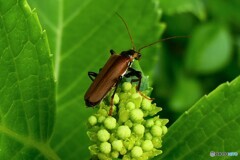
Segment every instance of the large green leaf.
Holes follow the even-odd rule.
[[[184,113],[169,129],[169,131],[166,135],[163,140],[163,155],[160,157],[165,160],[173,160],[198,159],[210,159],[210,155],[209,155],[211,151],[220,152],[240,152],[239,141],[240,143],[240,110],[239,106],[240,102],[240,76],[230,83],[225,83],[221,85],[208,95],[199,100],[192,108]],[[225,157],[226,159],[230,159],[230,157]]]
[[[30,0],[31,4],[35,7],[47,31],[49,38],[51,48],[54,55],[55,63],[55,72],[57,83],[57,115],[55,133],[51,142],[55,150],[62,159],[89,159],[89,153],[88,148],[89,144],[89,140],[86,134],[86,124],[88,115],[94,110],[85,107],[83,98],[84,94],[91,82],[87,75],[88,70],[98,72],[110,55],[109,50],[114,49],[117,53],[131,48],[131,44],[125,27],[121,21],[114,12],[118,12],[126,21],[132,34],[135,43],[138,48],[158,39],[162,30],[159,24],[159,14],[156,0],[151,1],[147,0],[139,2],[138,0],[125,1],[125,0],[112,1],[100,0],[97,1],[85,0],[80,1],[76,0],[69,1],[57,0]],[[142,51],[142,56],[141,65],[143,70],[147,75],[151,75],[156,60],[157,46]]]
[[[30,160],[34,159],[58,159],[57,155],[53,152],[49,145],[49,138],[51,137],[53,130],[55,106],[53,71],[48,43],[45,31],[43,31],[40,25],[35,11],[31,10],[25,0],[0,0],[0,160],[19,159]]]

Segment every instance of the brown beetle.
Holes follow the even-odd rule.
[[[113,99],[118,85],[124,76],[125,77],[130,77],[134,76],[138,78],[137,79],[131,81],[138,82],[137,89],[138,90],[139,90],[141,83],[142,73],[139,71],[134,70],[136,69],[131,68],[131,64],[132,64],[134,60],[139,60],[141,56],[140,52],[142,49],[153,45],[164,40],[181,37],[185,37],[183,36],[177,36],[171,37],[154,42],[148,45],[142,47],[137,51],[135,50],[135,46],[127,25],[123,18],[118,14],[117,14],[121,19],[125,25],[126,28],[132,44],[133,48],[127,51],[124,51],[119,54],[117,54],[112,50],[110,50],[111,55],[110,57],[104,66],[100,71],[98,74],[94,72],[88,72],[88,75],[93,82],[92,83],[87,91],[84,96],[85,102],[88,107],[92,107],[100,103],[101,101],[114,86],[116,88],[115,89],[111,97],[109,116],[110,115],[112,114]]]

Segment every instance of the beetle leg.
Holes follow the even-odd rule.
[[[115,87],[114,91],[111,97],[110,104],[110,108],[109,113],[110,117],[112,114],[114,102],[113,99],[114,101],[114,96],[118,87],[118,86],[122,79],[122,76],[120,76],[117,81]]]
[[[88,75],[91,80],[94,81],[94,80],[98,74],[94,72],[88,72]],[[94,78],[93,79],[93,77],[94,77]]]
[[[134,70],[136,69],[130,68],[129,69],[130,72],[125,75],[124,76],[128,78],[132,76],[135,76],[139,79],[134,79],[130,81],[133,82],[138,82],[137,89],[137,90],[141,96],[149,100],[153,100],[153,99],[148,97],[141,92],[139,91],[141,83],[142,75],[143,74],[139,71]]]
[[[111,55],[116,54],[116,52],[115,51],[111,49],[110,51]]]
[[[136,79],[131,80],[131,82],[138,82],[137,89],[139,91],[141,83],[142,75],[143,74],[139,71],[134,70],[136,69],[130,68],[129,69],[130,72],[125,75],[124,76],[128,78],[132,76],[134,76],[138,78]]]

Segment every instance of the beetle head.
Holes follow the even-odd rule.
[[[128,58],[139,60],[141,56],[141,54],[140,53],[135,51],[136,50],[131,49],[130,50],[121,52],[121,55],[126,57],[130,57]]]

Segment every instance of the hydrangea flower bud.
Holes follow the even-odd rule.
[[[131,154],[133,158],[138,158],[142,156],[143,152],[142,148],[138,146],[136,146],[132,149]]]
[[[135,104],[133,102],[129,102],[126,104],[126,108],[131,111],[131,110],[135,109]]]
[[[160,137],[162,134],[162,128],[160,126],[154,125],[151,129],[151,133],[153,136]]]
[[[145,121],[147,122],[145,124],[147,128],[151,128],[154,124],[154,120],[152,118]]]
[[[97,136],[99,141],[104,142],[108,141],[110,137],[110,135],[108,131],[104,129],[102,129],[97,132]]]
[[[112,146],[115,151],[119,151],[120,152],[122,150],[123,146],[123,144],[121,140],[115,140],[112,142]]]
[[[107,129],[111,129],[110,130],[115,128],[116,126],[116,119],[113,117],[107,117],[104,121],[104,125]]]
[[[104,142],[100,144],[100,151],[103,153],[107,154],[111,152],[111,144],[108,142]]]
[[[166,134],[168,130],[166,126],[162,126],[163,134],[165,135]]]
[[[152,109],[151,102],[151,101],[147,99],[143,99],[142,102],[142,109],[148,111]]]
[[[151,140],[146,140],[144,141],[143,141],[142,145],[142,149],[145,151],[151,151],[153,148],[153,144]]]
[[[89,124],[93,126],[97,123],[97,118],[94,116],[90,116],[88,120]]]
[[[143,135],[145,130],[145,128],[142,124],[138,124],[134,126],[133,131],[138,135]]]
[[[111,153],[111,157],[115,159],[119,157],[119,152],[115,151],[114,151],[112,152]]]
[[[131,90],[132,86],[132,84],[127,82],[125,82],[122,84],[122,88],[124,92],[127,92]]]
[[[117,134],[119,138],[124,139],[125,139],[131,136],[131,131],[128,126],[124,125],[123,126],[119,126],[117,130]]]
[[[162,153],[160,149],[162,142],[162,138],[167,132],[167,127],[165,126],[168,121],[167,119],[161,119],[155,115],[162,109],[151,102],[153,101],[143,93],[149,93],[149,89],[141,92],[137,91],[135,86],[128,82],[124,82],[117,90],[113,100],[114,103],[112,115],[110,116],[108,115],[110,108],[110,104],[111,98],[113,91],[110,92],[107,97],[103,99],[99,106],[99,110],[95,114],[90,116],[88,120],[89,125],[88,137],[95,143],[89,147],[92,156],[101,160],[114,159],[118,159],[120,158],[124,160],[138,159],[145,160],[150,159]]]
[[[152,140],[152,138],[153,138],[151,133],[147,132],[146,134],[145,132],[145,139],[148,140]]]
[[[130,113],[130,117],[133,122],[139,122],[143,120],[143,113],[141,109],[133,109]]]
[[[99,116],[98,119],[98,123],[103,123],[106,118],[105,116]]]

